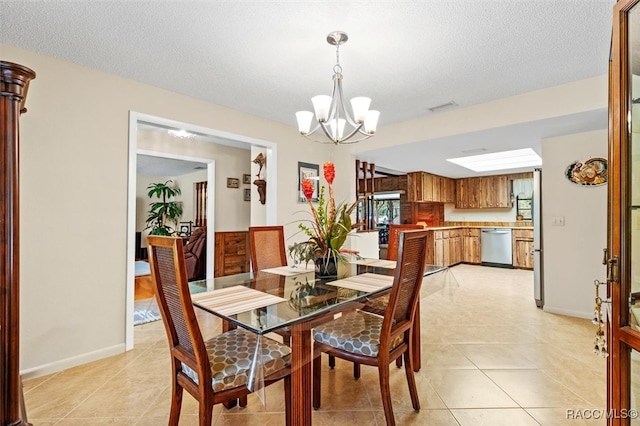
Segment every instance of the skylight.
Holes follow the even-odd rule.
[[[448,161],[477,172],[481,172],[498,170],[542,166],[542,159],[530,148],[507,151],[448,159]]]

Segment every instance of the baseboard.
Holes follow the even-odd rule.
[[[57,372],[111,356],[125,352],[125,343],[120,344],[83,354],[42,365],[23,370],[20,373],[23,379],[27,379],[39,377]]]
[[[548,305],[544,305],[543,309],[545,312],[557,314],[574,317],[587,319],[591,319],[593,316],[593,312],[588,312],[574,311],[560,308],[550,307]]]

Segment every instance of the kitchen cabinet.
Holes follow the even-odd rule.
[[[496,208],[508,208],[512,206],[511,197],[511,192],[509,186],[510,181],[508,175],[498,175],[496,176],[486,176],[474,178],[465,178],[456,180],[456,189],[455,200],[456,208],[463,209]]]
[[[464,228],[461,232],[462,236],[463,252],[463,257],[462,261],[465,263],[476,264],[481,264],[480,251],[480,228]]]
[[[533,230],[525,230],[513,229],[512,234],[513,265],[516,268],[529,269],[533,269],[533,257],[532,252],[534,245]]]
[[[463,231],[460,229],[454,229],[449,231],[449,265],[454,265],[463,262],[463,245],[461,233]]]
[[[433,230],[433,237],[428,240],[433,241],[433,254],[432,258],[427,258],[427,263],[432,263],[437,265],[450,266],[463,262],[463,248],[462,229],[452,229],[450,230]]]
[[[448,178],[424,172],[413,172],[407,174],[407,188],[406,193],[407,197],[407,201],[414,202],[430,202],[443,203],[455,201],[455,184],[453,179]]]

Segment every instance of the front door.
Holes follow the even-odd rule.
[[[609,74],[609,175],[608,198],[608,245],[605,260],[607,264],[607,291],[611,301],[611,315],[607,330],[609,356],[607,365],[608,399],[607,415],[609,425],[640,425],[640,419],[637,414],[640,409],[640,7],[639,0],[621,0],[615,5],[613,16],[612,51]]]

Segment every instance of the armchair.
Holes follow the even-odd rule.
[[[188,280],[192,280],[204,278],[206,273],[206,235],[207,227],[203,226],[196,229],[189,238],[188,242],[184,246],[184,252],[185,264],[187,272]]]

